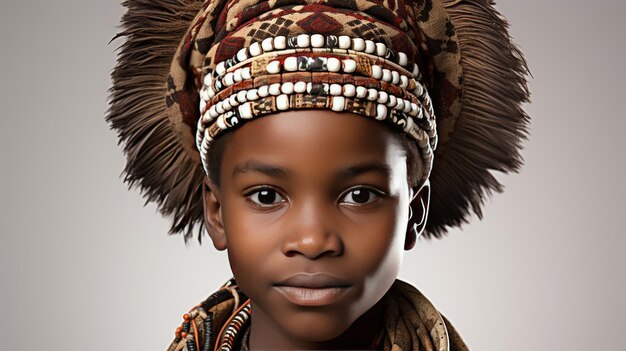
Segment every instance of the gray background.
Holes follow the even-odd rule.
[[[184,245],[181,239],[165,235],[170,223],[157,214],[154,205],[145,206],[137,191],[129,192],[118,178],[125,162],[115,137],[103,120],[116,43],[108,45],[124,9],[116,1],[1,1],[0,6],[1,90],[0,147],[2,169],[0,239],[1,309],[0,350],[163,350],[170,341],[183,313],[229,277],[226,257],[208,245]],[[513,38],[525,52],[534,77],[530,83],[534,102],[526,108],[533,118],[532,135],[524,154],[527,163],[521,174],[503,177],[506,193],[492,197],[485,208],[485,219],[451,232],[445,240],[433,242],[420,241],[417,248],[406,254],[401,276],[417,285],[454,323],[473,350],[624,350],[626,325],[624,268],[624,145],[625,56],[623,18],[626,8],[625,1],[501,0],[496,7],[509,18]]]

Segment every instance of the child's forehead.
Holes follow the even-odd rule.
[[[256,161],[268,164],[277,164],[304,161],[300,163],[313,166],[320,163],[337,168],[353,167],[358,165],[378,163],[389,163],[393,159],[405,156],[405,152],[400,143],[396,134],[380,123],[370,121],[359,116],[347,113],[342,114],[323,110],[307,110],[303,111],[290,111],[265,117],[246,124],[232,132],[224,151],[226,161],[231,160],[228,164]]]

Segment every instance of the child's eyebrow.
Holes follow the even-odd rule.
[[[233,178],[240,174],[250,172],[257,172],[265,174],[271,177],[278,178],[286,178],[290,176],[292,172],[286,169],[256,160],[249,160],[242,164],[237,165],[234,169],[232,175]]]
[[[383,174],[386,178],[389,178],[391,174],[391,168],[387,164],[375,162],[370,163],[366,163],[358,165],[351,166],[340,171],[336,173],[336,177],[341,178],[350,178],[355,177],[361,174],[372,172],[379,173]]]

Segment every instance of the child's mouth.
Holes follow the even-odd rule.
[[[304,306],[320,306],[332,304],[342,298],[350,288],[351,284],[345,280],[328,274],[322,273],[308,274],[310,273],[299,273],[274,285],[274,288],[278,291],[291,302],[297,305]]]
[[[289,286],[275,286],[276,289],[291,302],[297,305],[304,306],[319,306],[328,305],[336,302],[348,291],[350,287],[334,287],[312,288]]]

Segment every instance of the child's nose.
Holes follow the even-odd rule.
[[[293,223],[285,228],[289,232],[286,232],[282,247],[283,253],[288,256],[302,255],[310,259],[316,259],[325,256],[338,256],[342,254],[344,249],[344,244],[331,215],[318,206],[312,205],[299,211],[293,218]]]

